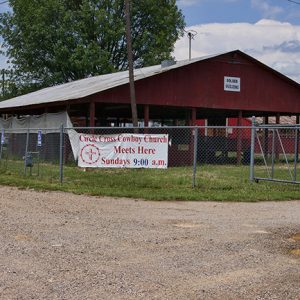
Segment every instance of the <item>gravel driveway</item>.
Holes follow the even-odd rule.
[[[300,299],[300,240],[300,201],[282,202],[240,203],[193,202],[153,202],[140,200],[91,197],[58,192],[38,192],[7,187],[0,187],[0,299],[179,299]]]

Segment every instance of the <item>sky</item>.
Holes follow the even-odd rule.
[[[294,2],[299,2],[299,4],[286,0],[177,0],[177,5],[182,10],[187,25],[186,31],[194,30],[196,34],[192,42],[192,57],[198,57],[220,53],[238,49],[250,55],[278,71],[300,83],[300,0]],[[176,60],[188,59],[189,52],[188,47],[189,44],[187,34],[175,43],[175,49],[173,54]]]
[[[238,49],[250,55],[296,81],[300,82],[300,0],[295,0],[298,4],[288,0],[177,0],[177,4],[185,17],[186,27],[187,32],[191,30],[197,34],[192,41],[192,58],[225,52]],[[189,42],[186,34],[176,42],[173,55],[176,60],[188,59],[189,52],[188,48]],[[0,4],[0,12],[9,10],[7,4]],[[4,57],[0,57],[0,69],[6,66]]]

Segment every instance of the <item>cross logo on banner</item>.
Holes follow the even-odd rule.
[[[84,162],[91,165],[95,164],[99,161],[100,157],[100,150],[96,145],[92,144],[88,144],[82,148],[81,151],[80,156],[83,162]]]

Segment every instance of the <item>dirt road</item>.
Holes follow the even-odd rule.
[[[38,192],[7,187],[0,187],[0,299],[215,299],[300,299],[300,256],[297,250],[300,246],[300,202],[228,203],[204,202],[148,202],[140,200],[102,198],[91,197],[54,192]]]

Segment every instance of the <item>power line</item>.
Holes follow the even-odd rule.
[[[0,2],[0,5],[10,2],[8,1],[9,0]]]

